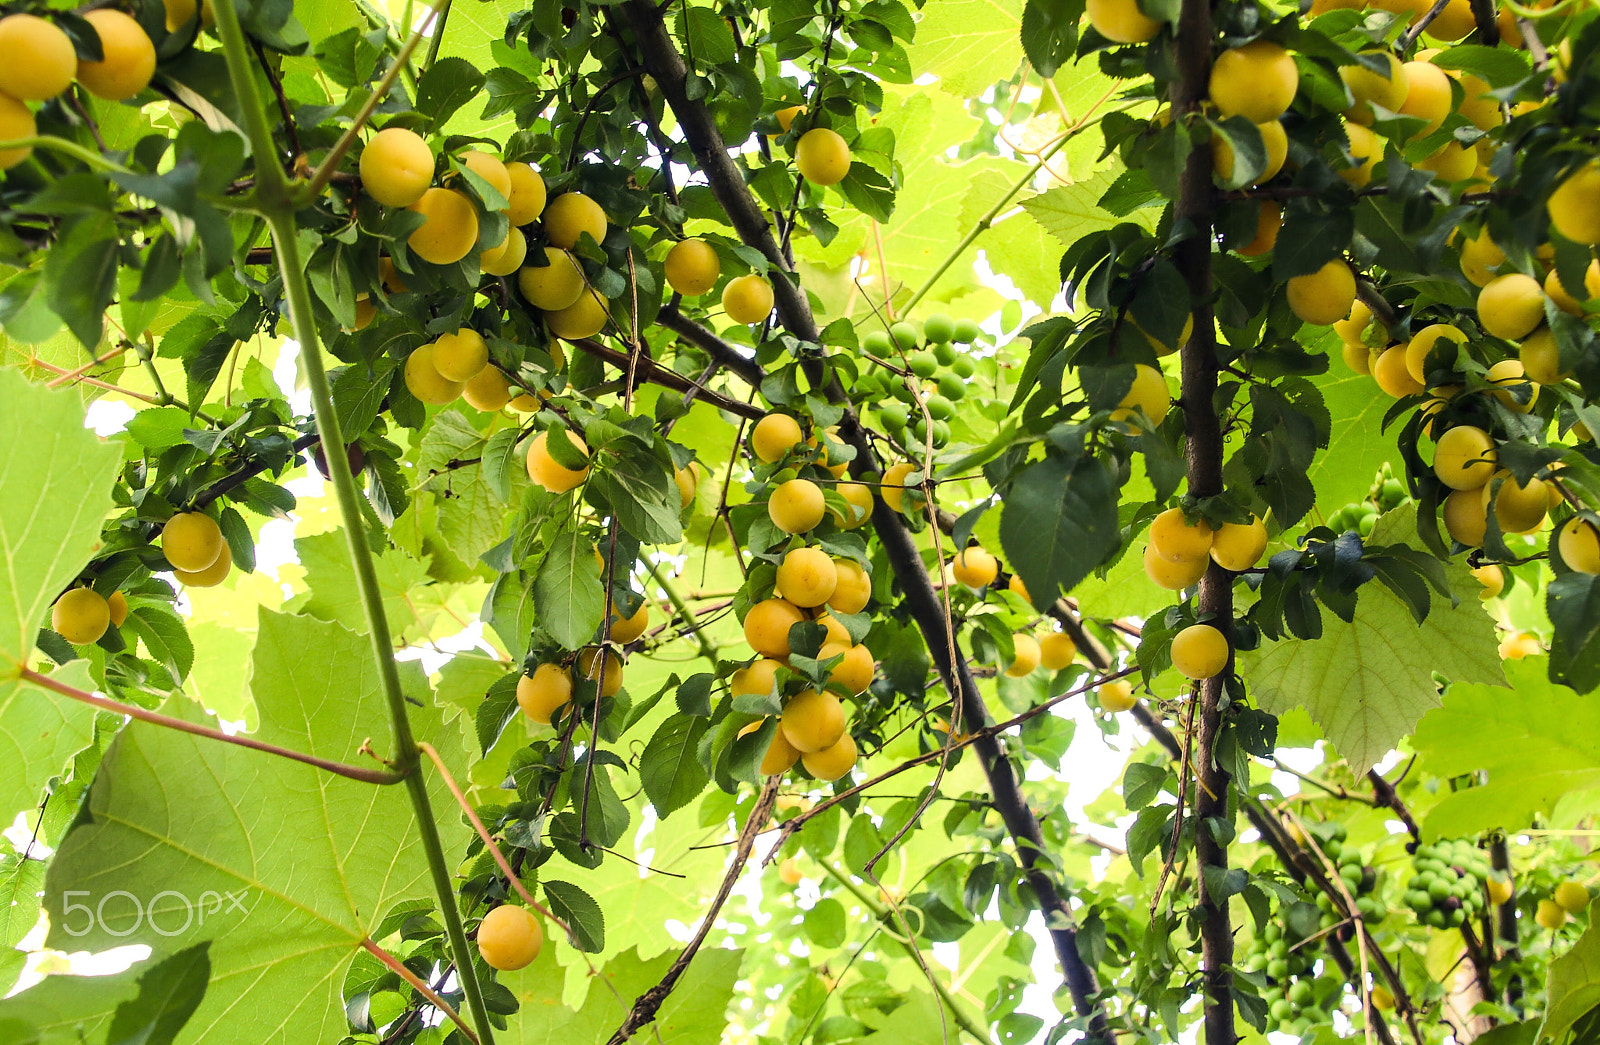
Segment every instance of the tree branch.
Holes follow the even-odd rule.
[[[451,1020],[475,1045],[479,1045],[479,1039],[470,1026],[462,1020],[458,1013],[421,978],[402,962],[384,950],[369,938],[364,938],[361,946],[420,993],[432,1005]]]
[[[585,353],[625,371],[632,365],[638,375],[665,388],[687,393],[692,392],[697,399],[739,416],[754,420],[762,418],[765,412],[749,404],[738,401],[706,388],[699,383],[642,354],[623,353],[592,339],[580,339],[568,342]]]
[[[684,316],[675,305],[667,305],[660,310],[656,318],[658,324],[672,330],[707,353],[714,361],[739,377],[753,388],[759,388],[765,377],[763,369],[751,358],[743,354],[737,347],[717,336],[714,332]]]

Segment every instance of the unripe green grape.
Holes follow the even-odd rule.
[[[925,379],[930,378],[936,373],[939,367],[938,361],[932,352],[922,350],[911,354],[908,361],[910,369],[917,377]]]
[[[940,313],[935,313],[926,317],[924,321],[924,333],[929,343],[949,343],[954,336],[957,324],[947,315]]]
[[[941,366],[951,366],[957,357],[957,353],[953,345],[948,342],[938,342],[933,344],[932,351]]]
[[[919,333],[916,327],[909,322],[901,321],[891,325],[890,334],[895,342],[902,351],[909,351],[917,347],[920,342]]]
[[[954,404],[946,397],[938,394],[927,397],[926,404],[929,415],[937,421],[946,420],[953,416],[955,412]]]
[[[970,356],[958,355],[951,365],[954,373],[962,379],[969,379],[975,374],[976,365]]]
[[[888,332],[881,330],[874,330],[867,333],[861,342],[861,346],[864,351],[881,358],[893,352],[893,343]]]
[[[953,402],[962,400],[966,393],[966,384],[959,376],[952,372],[947,372],[940,375],[937,382],[939,393]]]
[[[978,340],[981,334],[981,330],[976,322],[970,319],[960,319],[955,322],[952,337],[953,342],[964,344],[970,344]]]

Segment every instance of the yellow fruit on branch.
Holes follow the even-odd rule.
[[[1520,359],[1510,358],[1494,363],[1485,374],[1485,378],[1493,387],[1492,394],[1511,410],[1520,413],[1528,413],[1536,403],[1539,393],[1539,385],[1529,380]]]
[[[806,688],[791,698],[784,707],[781,719],[781,728],[789,743],[803,755],[821,751],[834,745],[845,732],[846,721],[843,707],[839,699],[830,693]]]
[[[761,418],[753,428],[750,439],[751,449],[760,460],[767,463],[777,463],[803,443],[803,435],[799,422],[790,415],[779,413],[769,413]]]
[[[826,512],[826,503],[820,487],[810,480],[797,478],[786,481],[773,490],[768,502],[769,519],[783,532],[793,534],[808,532],[821,522]]]
[[[1575,879],[1569,879],[1558,883],[1551,896],[1560,907],[1570,914],[1579,914],[1587,908],[1590,902],[1590,891],[1582,882]]]
[[[0,55],[6,59],[0,62],[0,93],[21,101],[46,101],[69,89],[77,71],[77,58],[70,36],[53,22],[32,14],[18,13],[0,18]]]
[[[753,272],[730,280],[724,288],[721,299],[724,312],[732,322],[748,325],[766,320],[773,308],[774,298],[771,284],[763,277]]]
[[[780,862],[778,869],[778,878],[785,884],[793,886],[798,884],[804,879],[798,863],[794,858],[787,858]]]
[[[1423,382],[1414,378],[1408,368],[1408,349],[1402,345],[1394,345],[1378,355],[1371,365],[1372,376],[1381,389],[1390,396],[1396,398],[1421,394],[1427,390]]]
[[[1600,260],[1591,260],[1584,273],[1583,285],[1577,292],[1581,298],[1568,291],[1557,269],[1553,267],[1546,276],[1543,284],[1546,295],[1563,311],[1576,316],[1585,315],[1589,310],[1584,307],[1586,303],[1600,297]]]
[[[516,688],[516,698],[521,711],[532,721],[539,724],[549,724],[555,712],[572,700],[573,684],[571,674],[559,665],[551,663],[544,663],[537,666],[532,674],[519,676]]]
[[[537,959],[543,944],[543,933],[535,916],[525,908],[511,905],[502,905],[491,910],[480,922],[477,932],[477,947],[486,964],[499,971],[514,971],[524,968]]]
[[[1523,273],[1509,273],[1494,278],[1480,290],[1477,303],[1479,321],[1485,331],[1494,336],[1508,340],[1520,340],[1534,331],[1544,318],[1544,293],[1539,281]]]
[[[1175,591],[1187,588],[1198,582],[1209,566],[1209,559],[1204,557],[1192,561],[1178,562],[1168,559],[1157,553],[1153,544],[1147,544],[1144,550],[1143,559],[1146,575],[1161,588]]]
[[[1548,199],[1547,206],[1552,228],[1563,237],[1576,243],[1592,247],[1600,244],[1600,160],[1590,160],[1559,183]]]
[[[1340,75],[1352,98],[1352,105],[1344,111],[1347,118],[1363,125],[1370,125],[1375,117],[1373,104],[1391,112],[1398,112],[1406,100],[1409,90],[1409,80],[1406,67],[1394,55],[1387,52],[1363,52],[1359,57],[1386,67],[1381,71],[1368,66],[1365,61],[1340,67]]]
[[[1426,61],[1412,61],[1404,63],[1406,94],[1397,111],[1402,114],[1424,120],[1424,126],[1413,133],[1412,137],[1422,137],[1438,129],[1453,110],[1451,78],[1444,70]]]
[[[453,190],[435,187],[428,189],[408,208],[424,217],[424,223],[411,234],[407,242],[411,251],[421,259],[435,265],[451,265],[465,258],[477,243],[479,224],[476,208],[467,197]]]
[[[743,629],[746,641],[755,651],[768,658],[779,659],[787,658],[791,651],[789,633],[793,626],[806,620],[806,616],[800,608],[780,598],[771,598],[757,603],[749,608],[743,623]]]
[[[1264,552],[1268,539],[1267,529],[1264,521],[1252,515],[1250,523],[1222,523],[1214,532],[1210,549],[1210,556],[1218,565],[1233,572],[1240,572],[1254,567]]]
[[[746,695],[767,696],[773,695],[778,673],[783,666],[778,660],[763,658],[754,661],[748,665],[735,671],[729,681],[732,696]]]
[[[110,626],[120,628],[125,622],[129,613],[129,606],[125,596],[119,591],[115,591],[107,599]]]
[[[855,740],[848,734],[844,734],[831,746],[821,751],[801,754],[801,761],[807,772],[819,781],[832,782],[845,776],[853,769],[859,754]]]
[[[1460,268],[1469,281],[1480,288],[1484,287],[1496,278],[1492,269],[1506,262],[1506,255],[1490,236],[1487,229],[1483,229],[1476,236],[1463,240],[1460,246]]]
[[[488,362],[488,347],[482,336],[470,328],[463,328],[455,332],[442,334],[432,345],[431,362],[437,372],[446,380],[463,384],[481,372]]]
[[[1162,23],[1148,17],[1139,8],[1135,0],[1087,0],[1086,14],[1092,26],[1098,33],[1114,43],[1125,44],[1143,43],[1153,38],[1160,30]]]
[[[1436,348],[1441,339],[1452,341],[1459,345],[1467,343],[1467,335],[1459,329],[1449,324],[1436,323],[1427,326],[1416,333],[1406,347],[1404,355],[1406,370],[1418,385],[1426,385],[1425,366],[1427,358]]]
[[[832,597],[837,587],[839,576],[834,560],[822,548],[802,547],[789,551],[777,568],[776,587],[781,597],[797,606],[811,608],[823,605]]]
[[[888,507],[897,512],[904,513],[907,507],[906,496],[908,490],[915,490],[920,494],[920,487],[909,487],[905,485],[907,477],[917,470],[914,464],[907,462],[900,462],[890,466],[884,471],[880,485],[881,496]]]
[[[486,181],[501,197],[509,202],[512,189],[511,176],[506,166],[497,158],[487,153],[477,150],[469,150],[461,155],[459,159],[461,166]],[[486,199],[486,203],[493,202]]]
[[[1281,171],[1287,157],[1288,143],[1287,134],[1281,122],[1274,120],[1257,126],[1265,151],[1266,160],[1263,170],[1253,178],[1250,184],[1256,185],[1270,180]],[[1213,132],[1212,151],[1213,170],[1224,183],[1232,181],[1235,156],[1231,143],[1223,134]]]
[[[1536,477],[1530,477],[1526,485],[1518,484],[1509,471],[1501,471],[1483,488],[1481,494],[1486,516],[1492,499],[1495,511],[1495,516],[1502,533],[1524,533],[1537,530],[1542,524],[1548,511],[1550,500],[1545,484]]]
[[[558,248],[569,250],[575,247],[582,236],[587,235],[598,244],[604,242],[609,221],[603,210],[593,199],[579,192],[567,192],[549,200],[542,213],[542,222],[548,242]]]
[[[1282,225],[1282,210],[1279,204],[1264,200],[1258,207],[1257,226],[1254,238],[1248,243],[1238,248],[1238,253],[1244,256],[1253,257],[1262,255],[1274,248]]]
[[[484,251],[480,256],[480,266],[486,274],[497,276],[508,276],[518,271],[526,259],[527,245],[525,236],[520,229],[513,227],[508,229],[506,236],[497,247]]]
[[[1050,632],[1038,638],[1041,666],[1048,670],[1059,671],[1071,664],[1076,655],[1076,647],[1071,637],[1063,632]]]
[[[646,600],[641,602],[637,609],[628,617],[622,617],[616,607],[612,606],[608,618],[609,624],[607,636],[609,641],[618,645],[627,645],[642,636],[650,623],[649,602]]]
[[[1472,574],[1482,587],[1479,596],[1481,600],[1486,601],[1497,597],[1505,590],[1505,574],[1504,569],[1501,565],[1491,563],[1471,569]]]
[[[620,657],[612,650],[597,646],[590,646],[581,650],[574,664],[573,669],[576,679],[597,683],[599,695],[604,698],[615,696],[623,686],[624,666]]]
[[[1349,123],[1344,128],[1353,165],[1338,171],[1339,176],[1356,188],[1363,188],[1369,184],[1376,165],[1383,157],[1383,145],[1373,132],[1359,123]]]
[[[161,549],[164,556],[174,568],[193,573],[205,570],[216,562],[222,553],[225,543],[218,523],[200,511],[175,514],[164,526],[161,535]]]
[[[1042,652],[1038,641],[1029,633],[1019,632],[1013,635],[1014,651],[1013,658],[1006,668],[1006,675],[1015,678],[1025,677],[1033,672],[1039,667],[1042,657]]]
[[[1447,531],[1452,539],[1467,547],[1477,547],[1483,544],[1487,528],[1487,515],[1480,489],[1455,489],[1442,502],[1440,514]]]
[[[1151,546],[1160,557],[1175,563],[1205,563],[1214,542],[1214,530],[1202,516],[1190,520],[1181,509],[1173,508],[1162,511],[1152,519],[1149,531]]]
[[[1213,65],[1209,81],[1209,97],[1224,118],[1238,114],[1258,125],[1277,120],[1288,109],[1298,89],[1298,71],[1292,56],[1281,46],[1267,41],[1257,40],[1219,54]]]
[[[0,141],[11,141],[37,137],[36,121],[32,112],[25,104],[5,94],[0,94]],[[13,167],[27,159],[32,153],[32,146],[0,150],[0,172]]]
[[[1337,258],[1327,262],[1314,272],[1292,277],[1287,281],[1286,290],[1288,302],[1292,311],[1304,322],[1316,325],[1329,325],[1345,318],[1349,315],[1356,298],[1356,284],[1354,274],[1346,262]]]
[[[830,669],[829,685],[841,687],[852,695],[864,692],[870,685],[876,673],[876,662],[870,650],[866,645],[856,644],[843,651],[841,659]]]
[[[1181,674],[1194,681],[1208,679],[1218,674],[1226,667],[1230,652],[1228,641],[1219,629],[1209,624],[1196,624],[1184,628],[1173,637],[1170,647],[1172,666]]]
[[[764,776],[778,775],[788,771],[798,760],[801,754],[789,742],[780,725],[775,727],[767,749],[760,764],[760,773]],[[739,729],[738,736],[743,737],[759,731],[766,719],[759,719]]]
[[[104,635],[110,625],[110,609],[107,600],[91,588],[82,587],[69,590],[59,597],[51,609],[51,629],[73,645],[84,645],[96,642]]]
[[[843,137],[829,128],[813,128],[801,136],[796,146],[796,167],[803,178],[819,186],[832,186],[843,180],[849,172],[852,162],[849,146]]]
[[[676,469],[674,475],[674,482],[680,494],[680,508],[687,509],[694,502],[700,480],[700,469],[698,462],[692,461],[683,468]]]
[[[1437,440],[1433,469],[1440,482],[1454,490],[1477,490],[1490,480],[1497,467],[1498,457],[1493,440],[1484,429],[1471,426],[1458,426],[1443,433]]]
[[[1557,532],[1556,549],[1563,564],[1573,571],[1589,574],[1600,574],[1600,529],[1583,517],[1575,516],[1562,523]]]
[[[363,191],[383,205],[393,207],[408,207],[418,202],[431,184],[435,167],[435,157],[425,140],[413,131],[400,127],[386,127],[375,134],[363,149],[358,162]]]
[[[465,382],[451,380],[440,374],[434,362],[435,345],[429,344],[417,347],[406,359],[404,370],[404,380],[407,388],[418,401],[431,405],[442,405],[452,401],[462,394]]]
[[[549,247],[543,247],[544,265],[526,265],[518,272],[518,285],[524,298],[534,307],[547,312],[559,311],[568,308],[577,302],[585,286],[584,273],[577,259],[567,251]]]
[[[540,217],[546,206],[546,186],[539,172],[526,162],[512,162],[505,165],[511,183],[510,206],[507,213],[510,224],[514,227],[523,226]]]
[[[1103,710],[1113,713],[1119,713],[1132,709],[1137,703],[1137,699],[1134,695],[1132,685],[1125,679],[1116,679],[1101,684],[1096,691],[1098,702]]]
[[[134,97],[150,84],[156,65],[156,52],[152,42],[136,20],[123,12],[108,8],[101,8],[84,13],[83,17],[94,29],[102,48],[103,60],[78,63],[77,76],[80,83],[94,95],[108,100],[119,101]]]
[[[1111,412],[1111,420],[1130,424],[1137,428],[1133,421],[1135,410],[1142,410],[1155,425],[1160,425],[1170,408],[1171,398],[1165,377],[1160,370],[1145,364],[1135,364],[1135,375],[1129,390],[1119,402],[1118,407]]]
[[[870,601],[872,586],[871,577],[861,565],[852,559],[839,558],[834,560],[837,582],[833,593],[827,601],[827,605],[838,614],[853,614],[861,612]]]
[[[860,482],[840,482],[835,487],[835,491],[849,503],[853,514],[847,516],[837,509],[829,509],[840,529],[853,529],[864,524],[870,519],[873,506],[873,498],[871,488]]]
[[[1488,893],[1491,904],[1495,906],[1500,906],[1510,901],[1514,893],[1514,881],[1507,872],[1497,870],[1492,872],[1486,883]]]
[[[233,563],[233,558],[230,547],[224,542],[216,561],[210,566],[198,571],[187,571],[174,568],[173,573],[175,578],[186,587],[195,588],[206,588],[218,586],[230,574]]]
[[[951,562],[951,574],[957,582],[973,589],[980,589],[994,582],[999,573],[999,564],[995,557],[980,546],[971,546],[961,550]]]
[[[545,313],[544,319],[551,333],[557,337],[569,340],[578,340],[593,337],[603,331],[611,318],[606,301],[592,287],[585,287],[572,305],[560,310]]]
[[[504,408],[511,401],[512,395],[510,380],[495,366],[486,366],[464,384],[462,396],[472,407],[485,412],[495,412]]]
[[[1564,927],[1569,917],[1568,912],[1558,903],[1552,899],[1542,899],[1538,901],[1534,920],[1542,927],[1553,932],[1557,931]]]
[[[580,485],[588,477],[589,469],[587,465],[576,468],[569,468],[557,461],[550,453],[548,447],[548,431],[540,431],[531,442],[527,451],[526,466],[530,480],[547,491],[557,494],[564,493]],[[589,450],[585,442],[571,430],[561,429],[562,434],[574,450],[585,458],[589,457]]]
[[[1569,372],[1562,369],[1559,346],[1553,333],[1548,326],[1543,326],[1525,337],[1519,347],[1518,359],[1526,376],[1541,385],[1556,384],[1564,380]]]
[[[714,248],[704,240],[686,239],[675,244],[668,253],[664,261],[665,278],[674,291],[686,297],[700,296],[710,290],[720,277],[720,261]]]

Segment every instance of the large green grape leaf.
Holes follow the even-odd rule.
[[[910,50],[912,67],[920,74],[932,74],[939,77],[941,88],[963,97],[976,95],[997,81],[1013,76],[1022,60],[1018,43],[1022,3],[1018,0],[942,0],[928,7],[917,27],[915,43]]]
[[[1445,694],[1443,706],[1423,716],[1412,742],[1422,756],[1422,767],[1442,779],[1486,770],[1487,784],[1447,794],[1426,817],[1424,829],[1429,839],[1474,834],[1493,827],[1513,831],[1530,825],[1535,814],[1551,812],[1559,798],[1574,792],[1600,789],[1600,706],[1591,695],[1581,695],[1548,681],[1543,658],[1506,664],[1514,694],[1483,685],[1455,685]]]
[[[562,977],[551,947],[545,949],[538,961],[516,974],[501,974],[500,980],[522,1003],[506,1032],[497,1035],[497,1041],[510,1045],[543,1045],[558,1040],[567,1045],[603,1045],[621,1023],[636,998],[659,981],[676,956],[675,952],[642,961],[633,949],[618,955],[605,965],[598,978],[590,977],[586,1000],[575,1012],[562,1002]],[[727,1024],[725,1013],[744,953],[740,950],[707,947],[696,954],[645,1036],[664,1045],[716,1045]]]
[[[0,714],[0,818],[8,822],[15,811],[35,805],[42,787],[90,738],[94,711],[55,694],[25,686],[12,678],[33,650],[35,636],[56,596],[78,576],[99,543],[101,524],[113,507],[110,492],[121,455],[84,427],[84,411],[79,399],[69,391],[53,391],[31,383],[13,369],[0,370],[0,518]],[[70,684],[89,689],[85,672],[75,672]]]
[[[1315,379],[1333,421],[1328,448],[1318,452],[1308,473],[1324,516],[1347,504],[1365,498],[1381,465],[1387,460],[1398,468],[1400,462],[1393,432],[1382,431],[1382,421],[1393,400],[1376,393],[1372,378],[1351,372],[1339,357],[1339,340],[1331,331],[1314,342],[1304,340],[1303,345],[1309,351],[1323,350],[1331,355],[1330,372]]]
[[[1378,580],[1361,587],[1353,621],[1348,625],[1326,610],[1323,614],[1324,635],[1316,640],[1287,639],[1266,642],[1257,650],[1239,654],[1239,669],[1263,709],[1277,713],[1302,705],[1352,766],[1362,770],[1380,761],[1426,712],[1441,705],[1433,677],[1435,672],[1454,682],[1505,686],[1492,622],[1472,594],[1479,586],[1459,559],[1447,567],[1451,591],[1468,594],[1456,607],[1434,593],[1429,615],[1420,628],[1403,602]],[[1381,516],[1368,542],[1377,546],[1402,542],[1421,547],[1415,535],[1415,508],[1407,507]]]
[[[356,579],[350,564],[350,554],[344,533],[335,530],[295,539],[296,552],[305,568],[310,594],[293,608],[318,618],[339,623],[353,629],[364,630],[366,626]],[[428,584],[427,566],[399,548],[389,548],[383,554],[374,556],[374,564],[390,629],[396,638],[413,638],[425,633],[429,622],[421,620],[409,593],[412,586]]]
[[[158,959],[209,938],[214,977],[207,997],[179,1040],[188,1043],[335,1041],[346,1029],[339,993],[344,969],[364,938],[396,902],[430,896],[429,879],[405,790],[356,782],[266,754],[134,721],[112,743],[75,824],[62,842],[46,877],[46,908],[52,916],[48,945],[72,951],[145,943]],[[262,612],[251,672],[251,693],[262,723],[259,739],[345,762],[366,762],[359,750],[368,739],[382,752],[391,733],[368,640],[352,631],[313,618]],[[412,708],[413,730],[460,765],[460,734],[444,726],[437,706]],[[466,838],[445,788],[436,780],[429,789],[455,861]],[[166,711],[198,718],[191,702],[175,697]]]
[[[1537,1041],[1560,1040],[1574,1023],[1600,1005],[1600,907],[1591,905],[1589,926],[1568,952],[1550,963],[1547,975],[1547,1006],[1544,1020]]]
[[[120,1003],[137,995],[139,966],[107,976],[52,975],[25,991],[0,1002],[0,1040],[13,1040],[3,1035],[14,1025],[30,1028],[36,1037],[20,1039],[30,1045],[77,1045],[104,1041],[103,1033]]]

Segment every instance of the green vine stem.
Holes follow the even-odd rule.
[[[231,79],[243,110],[257,163],[256,206],[271,228],[291,322],[311,395],[315,418],[339,505],[370,638],[391,717],[398,770],[405,772],[418,830],[464,994],[482,1045],[493,1045],[493,1029],[474,970],[472,950],[465,934],[450,868],[446,860],[423,774],[411,772],[421,756],[410,724],[370,547],[367,543],[359,501],[322,358],[308,283],[300,255],[294,211],[286,177],[277,161],[264,105],[249,67],[250,59],[235,11],[230,3],[216,4],[218,33],[222,40]]]

